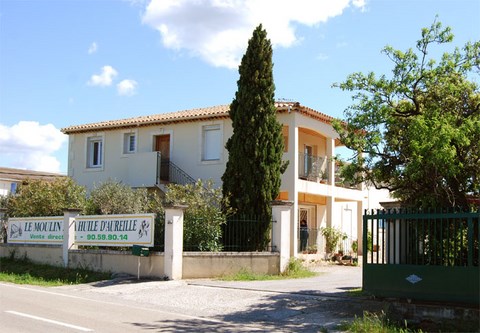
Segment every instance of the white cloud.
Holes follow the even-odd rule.
[[[88,50],[88,54],[92,54],[97,52],[98,48],[98,46],[96,42],[93,42],[90,46]]]
[[[113,80],[118,74],[118,72],[112,67],[107,65],[102,67],[102,70],[100,74],[96,74],[92,75],[90,79],[87,83],[88,84],[94,86],[109,86],[112,84]]]
[[[147,6],[143,15],[143,22],[157,29],[160,33],[164,46],[177,51],[185,49],[193,56],[197,56],[217,67],[237,68],[254,28],[261,23],[266,30],[273,46],[290,47],[302,39],[296,34],[295,25],[315,26],[343,13],[346,8],[350,6],[363,9],[365,5],[365,0],[236,0],[152,0]]]
[[[126,80],[123,80],[117,84],[117,90],[119,95],[124,96],[131,96],[135,94],[138,83],[134,80],[128,79],[124,79]]]
[[[55,172],[60,172],[60,163],[53,154],[57,151],[61,149],[62,145],[67,141],[67,137],[51,124],[41,125],[37,122],[33,121],[22,121],[10,127],[0,124],[0,153],[4,161],[9,160],[13,167],[42,171]]]

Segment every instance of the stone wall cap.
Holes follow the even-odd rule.
[[[64,208],[63,211],[66,212],[80,212],[83,210],[79,208]]]
[[[184,209],[184,210],[188,208],[189,207],[188,205],[176,204],[165,204],[164,207],[164,209]]]
[[[271,202],[272,207],[273,206],[292,206],[294,203],[294,201],[282,200],[275,200]]]

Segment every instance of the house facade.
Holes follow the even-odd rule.
[[[165,191],[165,185],[171,182],[183,184],[200,179],[212,179],[217,186],[221,186],[221,179],[226,167],[228,152],[225,148],[226,142],[233,132],[232,123],[229,117],[229,104],[212,107],[73,126],[61,130],[69,136],[68,174],[80,184],[90,189],[96,184],[111,178],[134,187],[156,188]],[[291,228],[291,254],[299,254],[299,220],[306,220],[309,231],[307,247],[310,252],[324,253],[325,242],[320,233],[320,228],[330,226],[341,228],[349,237],[341,246],[345,252],[349,252],[351,243],[356,239],[361,244],[362,211],[366,208],[380,208],[379,202],[388,200],[388,194],[361,186],[353,187],[341,181],[336,171],[335,149],[341,146],[338,135],[330,124],[334,118],[295,102],[276,102],[278,121],[282,124],[285,147],[283,159],[289,161],[289,165],[282,177],[279,199],[293,201],[294,205]]]
[[[14,194],[20,184],[29,180],[38,180],[53,181],[58,178],[65,177],[65,175],[58,174],[39,171],[21,169],[2,167],[0,167],[0,196],[6,196],[10,194]]]

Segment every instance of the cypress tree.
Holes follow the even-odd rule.
[[[237,83],[237,91],[231,104],[229,114],[232,121],[233,133],[225,145],[229,155],[225,173],[222,177],[223,185],[223,196],[229,199],[230,205],[240,216],[255,216],[259,222],[248,239],[251,249],[261,250],[269,241],[269,232],[271,217],[271,201],[278,197],[281,181],[281,174],[287,166],[281,163],[284,147],[282,131],[282,125],[277,121],[274,94],[275,87],[273,77],[272,47],[265,31],[260,24],[254,31],[239,67],[239,79]]]

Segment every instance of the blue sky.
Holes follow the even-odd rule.
[[[252,0],[133,0],[129,1],[113,0],[0,0],[0,166],[67,173],[68,140],[59,130],[66,126],[231,103],[237,87],[238,64],[254,28],[262,22],[274,47],[274,75],[277,99],[292,100],[335,117],[342,117],[343,111],[351,102],[350,94],[331,87],[333,83],[342,81],[353,72],[372,72],[388,75],[393,65],[381,51],[386,44],[402,51],[415,46],[422,28],[430,26],[436,17],[446,26],[452,27],[455,39],[451,45],[436,49],[433,57],[480,38],[480,1],[476,0]]]

